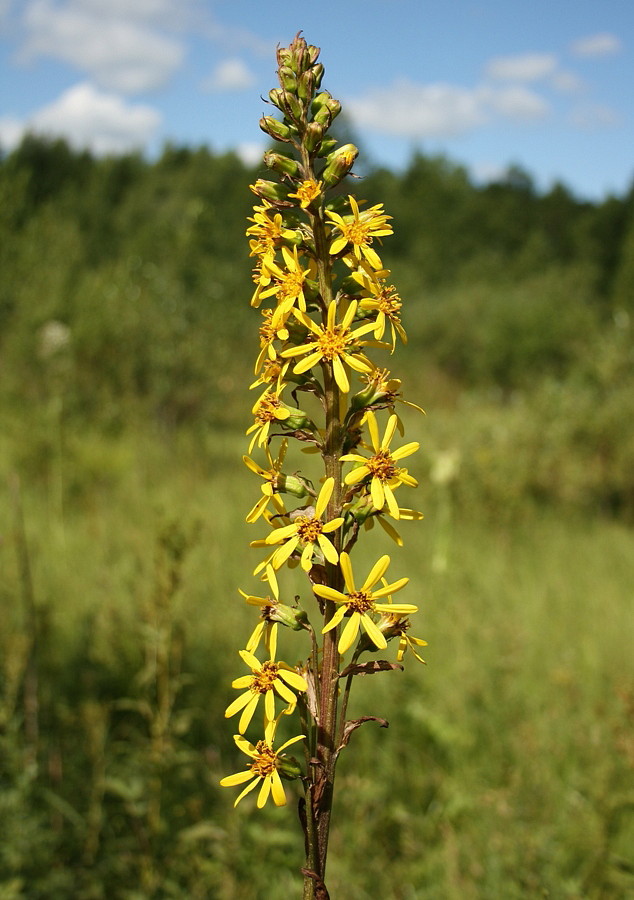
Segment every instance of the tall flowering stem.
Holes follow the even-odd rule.
[[[422,519],[420,512],[399,505],[397,491],[418,484],[401,462],[419,449],[417,441],[390,448],[396,431],[404,433],[396,402],[421,410],[402,397],[401,382],[373,360],[372,355],[393,353],[398,339],[407,341],[400,318],[401,300],[380,258],[381,240],[393,232],[382,203],[368,208],[347,190],[358,151],[353,144],[340,145],[328,132],[342,107],[321,85],[324,73],[318,50],[298,35],[289,47],[277,51],[279,87],[268,94],[277,115],[264,116],[259,125],[280,147],[263,155],[272,178],[258,180],[250,187],[258,199],[247,232],[254,264],[252,306],[263,310],[253,388],[258,388],[248,450],[244,464],[261,479],[261,495],[245,519],[266,531],[250,545],[261,552],[253,573],[263,585],[252,594],[239,590],[249,605],[259,608],[259,621],[238,655],[251,672],[237,677],[231,685],[242,692],[227,705],[226,718],[239,715],[235,744],[249,759],[244,770],[221,779],[222,786],[244,785],[235,804],[257,787],[257,808],[271,799],[279,807],[288,801],[283,781],[296,781],[302,789],[298,804],[305,839],[304,898],[328,897],[325,879],[336,764],[353,731],[366,722],[387,723],[374,715],[347,720],[348,699],[356,676],[402,669],[406,651],[423,663],[418,651],[426,642],[408,634],[415,605],[394,602],[392,595],[406,587],[408,577],[387,578],[391,557],[383,555],[363,574],[354,573],[351,555],[363,533],[378,523],[398,548],[404,543],[393,522]],[[292,633],[305,636],[308,656],[294,666],[278,658],[278,637]],[[321,458],[321,468],[311,478],[290,466],[289,444]],[[276,733],[292,715],[299,715],[301,733],[279,741]],[[296,566],[307,580],[301,597],[285,584]],[[303,764],[282,751],[301,740],[304,750]],[[396,650],[392,661],[379,657],[390,643]],[[260,733],[253,744],[244,735],[257,725]]]

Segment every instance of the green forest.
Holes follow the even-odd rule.
[[[301,857],[294,811],[232,810],[217,781],[235,766],[233,742],[222,715],[229,696],[231,637],[247,620],[238,591],[244,577],[252,480],[244,466],[260,316],[248,305],[253,289],[246,229],[255,198],[248,186],[267,171],[203,147],[166,146],[155,161],[136,154],[99,158],[58,141],[31,136],[0,158],[0,615],[0,899],[201,898],[276,900],[299,895]],[[342,765],[340,806],[335,809],[332,858],[333,899],[625,898],[634,890],[634,677],[631,604],[634,492],[634,191],[592,202],[578,198],[562,182],[540,192],[529,173],[512,165],[503,180],[481,186],[449,158],[414,153],[404,171],[367,166],[342,186],[369,204],[383,203],[395,229],[380,251],[399,291],[409,343],[398,352],[406,396],[427,410],[408,419],[408,429],[422,445],[415,505],[426,517],[409,552],[424,607],[428,666],[366,689],[394,718],[377,751],[372,737],[355,736],[354,759]]]

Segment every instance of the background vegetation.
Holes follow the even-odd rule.
[[[241,462],[252,401],[248,391],[259,320],[247,304],[252,290],[244,229],[253,199],[247,185],[258,175],[233,156],[169,145],[154,163],[137,156],[101,159],[31,136],[0,162],[0,566],[0,898],[18,898],[284,898],[300,895],[300,834],[293,809],[257,813],[216,786],[220,777],[240,765],[223,713],[235,671],[235,633],[247,634],[251,617],[236,590],[253,586],[245,548],[255,534],[243,521],[259,488]],[[427,518],[400,552],[427,616],[428,666],[382,676],[360,689],[353,714],[387,715],[390,731],[358,730],[341,768],[329,882],[333,898],[626,898],[634,889],[632,526],[634,519],[634,191],[596,203],[581,201],[560,184],[541,194],[517,167],[503,181],[477,188],[458,165],[418,153],[403,173],[371,169],[351,188],[370,203],[384,202],[396,230],[381,252],[401,291],[410,343],[397,357],[406,395],[426,406],[428,416],[408,416],[408,437],[422,441],[421,490],[409,499]]]

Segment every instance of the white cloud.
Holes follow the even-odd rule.
[[[586,131],[596,131],[616,126],[620,123],[621,118],[615,110],[609,107],[598,104],[587,104],[573,109],[569,118],[572,125],[581,130]]]
[[[184,44],[151,26],[156,21],[163,21],[172,6],[167,0],[137,0],[124,8],[123,0],[117,0],[112,4],[99,0],[72,0],[60,5],[48,0],[32,0],[26,8],[24,19],[27,35],[21,54],[23,59],[47,56],[69,63],[89,75],[102,87],[128,93],[148,91],[161,86],[181,64],[184,56]]]
[[[444,83],[424,85],[402,80],[388,87],[372,90],[362,97],[349,100],[346,110],[357,125],[396,135],[428,137],[453,136],[473,129],[485,121],[482,108],[474,91]]]
[[[203,89],[214,92],[229,92],[245,90],[252,87],[256,83],[256,78],[244,62],[238,58],[232,58],[224,61],[215,68],[211,75],[203,84]]]
[[[250,166],[254,166],[261,162],[264,153],[266,149],[266,144],[262,142],[245,142],[239,144],[236,148],[236,153],[245,165]]]
[[[473,89],[442,83],[424,85],[402,80],[388,87],[371,91],[364,96],[348,101],[346,108],[356,125],[395,135],[413,138],[440,137],[453,137],[473,130],[498,117],[520,121],[534,120],[545,116],[551,111],[546,101],[537,94],[522,85],[499,87],[491,85],[477,85]]]
[[[622,48],[622,41],[616,36],[609,33],[598,33],[577,40],[572,44],[571,49],[573,54],[580,57],[593,58],[617,54]]]
[[[486,76],[496,80],[506,80],[528,82],[542,79],[552,75],[556,72],[558,65],[557,58],[551,54],[530,53],[514,56],[495,58],[489,61],[486,67]]]
[[[66,138],[73,147],[80,149],[88,148],[97,154],[114,154],[143,148],[161,123],[161,115],[151,107],[139,104],[129,104],[116,95],[100,92],[90,83],[81,83],[69,89],[54,102],[38,111],[22,123],[12,119],[0,120],[0,143],[9,149],[17,145],[26,132]]]
[[[526,121],[544,118],[548,114],[550,109],[548,104],[541,96],[521,85],[514,85],[498,89],[484,88],[480,93],[483,105],[503,117],[519,121]]]

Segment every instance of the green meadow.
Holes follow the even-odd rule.
[[[259,587],[251,572],[261,555],[248,546],[263,530],[244,521],[259,492],[259,482],[242,464],[256,391],[249,391],[261,317],[247,305],[252,290],[244,230],[254,173],[233,157],[169,147],[154,164],[135,157],[101,160],[32,138],[0,161],[0,574],[0,898],[285,900],[301,895],[303,848],[293,784],[286,809],[261,809],[217,784],[243,766],[224,713],[255,616],[237,592]],[[575,199],[562,185],[539,195],[526,173],[514,171],[506,182],[476,189],[458,166],[419,155],[404,174],[367,170],[354,193],[387,206],[396,232],[385,257],[401,293],[409,344],[384,361],[425,414],[400,406],[408,437],[423,447],[410,466],[421,487],[401,495],[426,518],[402,525],[403,549],[375,528],[358,550],[360,567],[378,551],[392,556],[391,573],[410,575],[406,600],[420,605],[415,634],[427,640],[425,667],[407,656],[405,669],[356,679],[349,716],[383,716],[389,729],[370,722],[355,732],[338,768],[327,885],[334,900],[478,900],[526,898],[625,900],[634,894],[634,356],[634,194],[593,204]],[[307,655],[300,635],[281,636],[288,661]]]

